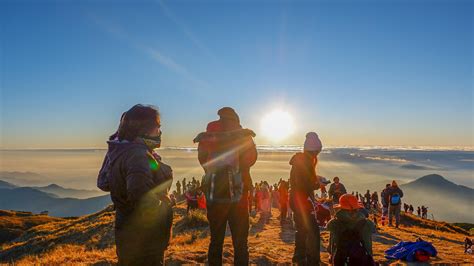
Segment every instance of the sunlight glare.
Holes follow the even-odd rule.
[[[261,129],[264,136],[271,140],[276,142],[282,140],[286,138],[293,133],[294,129],[293,119],[291,115],[287,112],[282,110],[274,110],[263,117],[261,121]]]

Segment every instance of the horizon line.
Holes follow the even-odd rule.
[[[474,151],[474,145],[458,146],[460,145],[438,145],[440,146],[432,145],[326,145],[322,150],[341,149],[377,150],[395,150],[418,151]],[[0,151],[98,151],[107,150],[107,147],[74,147],[70,148],[64,147],[66,148],[0,148]],[[279,151],[283,152],[288,151],[299,151],[303,149],[303,145],[288,145],[256,145],[258,151]],[[176,150],[193,151],[197,150],[197,146],[163,146],[157,150]]]

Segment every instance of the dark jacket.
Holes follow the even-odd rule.
[[[390,196],[389,193],[389,188],[385,188],[381,193],[381,199],[383,207],[388,207],[389,203]]]
[[[337,244],[341,236],[346,230],[354,228],[360,220],[366,219],[366,223],[362,229],[361,236],[365,247],[370,254],[372,254],[372,241],[371,237],[374,232],[375,234],[375,224],[371,221],[365,218],[364,214],[359,211],[353,212],[348,211],[344,210],[339,210],[336,214],[334,219],[330,220],[327,225],[327,229],[330,231],[330,236],[328,248],[328,252],[332,254],[335,250]]]
[[[314,208],[308,200],[308,198],[314,201],[314,191],[320,187],[318,177],[317,177],[315,168],[317,163],[317,159],[314,159],[309,155],[305,153],[296,153],[291,159],[289,163],[292,167],[290,173],[290,200],[293,201],[294,207],[299,208],[310,209]]]
[[[396,187],[390,186],[392,187],[388,188],[388,194],[389,198],[388,205],[392,205],[391,201],[391,197],[395,194],[399,194],[400,198],[400,199],[403,198],[403,192],[398,186]],[[399,205],[401,204],[401,199],[400,201],[398,204],[395,205]]]
[[[159,200],[166,195],[172,183],[172,171],[169,166],[161,162],[159,156],[154,155],[142,141],[138,140],[134,142],[112,140],[108,142],[108,149],[106,157],[111,161],[111,167],[107,169],[102,168],[101,172],[106,171],[110,171],[109,178],[111,198],[116,210],[116,216],[115,227],[119,228],[132,223],[134,218],[141,219],[151,220],[156,219],[155,215],[164,215],[156,213],[159,207],[163,203]],[[146,223],[142,220],[138,223]]]
[[[330,186],[328,193],[329,196],[334,202],[338,202],[339,201],[339,197],[347,193],[347,192],[344,185],[342,183],[336,184],[337,183],[332,183]]]

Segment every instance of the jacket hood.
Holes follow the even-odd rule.
[[[346,226],[350,227],[350,225],[355,225],[359,221],[366,218],[365,217],[364,214],[359,211],[354,211],[354,212],[340,209],[337,213],[336,211],[336,218],[343,222],[343,224],[348,225]]]
[[[129,150],[138,148],[143,149],[147,149],[147,146],[143,143],[136,142],[122,141],[115,139],[116,140],[111,140],[107,141],[108,145],[107,157],[108,156],[110,161],[113,161],[120,156],[120,155]]]
[[[256,135],[253,130],[249,129],[237,129],[235,130],[228,131],[208,132],[202,132],[197,135],[192,142],[197,143],[202,141],[215,140],[221,138],[226,138],[233,137],[238,138],[251,136],[249,137],[255,137]]]

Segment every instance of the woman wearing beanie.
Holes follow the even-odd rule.
[[[314,214],[312,214],[315,205],[314,190],[319,189],[320,187],[318,178],[316,174],[317,157],[322,149],[322,144],[318,136],[315,132],[310,132],[306,134],[303,152],[298,152],[290,160],[291,169],[290,176],[290,206],[294,213],[294,221],[296,229],[295,236],[295,249],[293,258],[293,262],[299,265],[319,265],[320,261],[320,236],[319,227]]]

